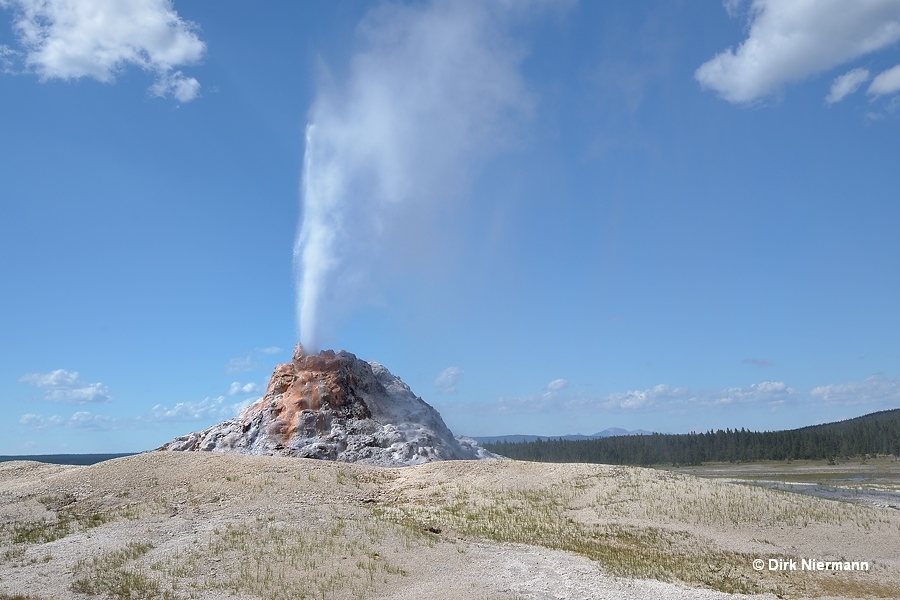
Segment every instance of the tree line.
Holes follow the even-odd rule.
[[[697,465],[707,462],[747,462],[767,460],[835,459],[885,455],[900,456],[900,408],[875,413],[844,421],[789,430],[757,432],[744,429],[710,430],[704,433],[632,435],[580,440],[549,439],[530,442],[504,442],[482,445],[490,451],[513,459],[543,462],[577,462],[632,465]]]

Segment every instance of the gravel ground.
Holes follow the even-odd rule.
[[[391,469],[300,459],[197,453],[158,452],[117,459],[86,467],[20,462],[0,463],[0,600],[26,595],[34,599],[82,598],[367,598],[382,599],[442,598],[507,599],[823,597],[845,598],[892,597],[900,585],[900,515],[893,511],[647,469],[598,465],[557,465],[501,461],[454,461]],[[858,560],[871,563],[870,572],[756,572],[750,564],[754,558]]]

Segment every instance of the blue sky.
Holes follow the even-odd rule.
[[[274,365],[288,360],[296,340],[381,362],[439,410],[455,433],[472,435],[592,433],[613,426],[673,432],[719,428],[784,429],[900,407],[900,314],[899,305],[900,1],[791,3],[781,0],[706,2],[330,2],[260,3],[163,0],[0,0],[0,146],[3,308],[0,312],[0,454],[140,451],[223,420],[263,392]]]

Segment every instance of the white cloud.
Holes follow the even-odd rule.
[[[434,380],[434,384],[440,393],[445,394],[457,394],[457,384],[464,372],[460,369],[452,366],[444,369]]]
[[[861,84],[868,80],[870,76],[869,70],[862,68],[856,68],[836,78],[826,99],[827,103],[832,104],[840,101],[857,90]]]
[[[200,83],[195,79],[184,75],[175,67],[197,63],[204,55],[206,47],[197,34],[195,25],[180,18],[170,0],[0,0],[0,5],[13,8],[15,12],[13,26],[23,50],[25,67],[37,73],[41,80],[91,78],[110,84],[127,66],[137,66],[155,75],[157,80],[149,90],[156,96],[173,96],[181,102],[187,102],[199,96]]]
[[[219,396],[215,398],[206,398],[200,401],[191,401],[178,403],[171,407],[160,404],[155,405],[149,412],[138,418],[139,421],[156,422],[222,421],[236,417],[242,408],[248,405],[247,401],[237,403],[227,402],[225,396]]]
[[[252,350],[246,356],[230,359],[226,365],[226,372],[229,374],[234,374],[257,370],[263,366],[260,364],[261,356],[267,356],[285,352],[282,348],[271,346],[273,347],[257,348]],[[266,369],[273,365],[265,365]]]
[[[551,381],[545,386],[545,390],[549,392],[559,391],[565,389],[569,386],[569,382],[565,379],[559,378]]]
[[[759,358],[748,358],[741,361],[745,364],[753,365],[760,368],[768,367],[774,364],[771,359]]]
[[[900,405],[900,378],[888,379],[882,374],[875,374],[860,382],[850,382],[839,384],[830,384],[814,388],[810,394],[813,398],[822,401],[830,405],[842,405],[846,406],[863,405],[881,405],[885,407],[895,407]]]
[[[12,73],[14,61],[19,53],[6,45],[0,44],[0,70],[6,73]]]
[[[721,405],[754,403],[759,404],[775,405],[782,404],[795,397],[796,391],[783,382],[764,381],[766,382],[752,384],[747,387],[740,387],[728,388],[705,395],[700,401],[705,404]]]
[[[521,396],[509,397],[502,397],[496,402],[495,411],[500,414],[530,414],[544,412],[548,412],[554,409],[554,403],[547,395],[541,394]]]
[[[154,96],[161,97],[173,96],[180,102],[188,102],[194,99],[199,95],[200,88],[200,84],[194,77],[186,77],[180,70],[173,73],[163,75],[150,87],[150,91]]]
[[[19,422],[23,425],[35,427],[39,427],[43,426],[44,422],[44,418],[38,414],[28,413],[21,416]]]
[[[694,78],[704,87],[715,91],[727,101],[739,104],[751,103],[778,93],[786,84],[800,81],[869,53],[886,48],[900,40],[900,2],[893,0],[848,1],[844,0],[753,0],[749,13],[750,26],[748,36],[736,50],[728,48],[699,67]]]
[[[236,417],[241,410],[253,402],[253,398],[239,402],[227,401],[225,395],[196,401],[180,402],[171,407],[160,404],[155,405],[151,410],[137,417],[125,417],[121,418],[92,413],[88,411],[79,411],[66,418],[56,415],[48,417],[32,413],[23,414],[18,421],[22,425],[37,429],[53,426],[61,426],[72,428],[98,430],[126,430],[170,423],[195,422],[218,422]]]
[[[900,92],[900,64],[895,66],[880,73],[874,78],[867,91],[868,95],[878,96]]]
[[[234,374],[252,371],[258,368],[258,365],[252,356],[249,356],[230,359],[226,365],[226,373],[230,374]]]
[[[574,412],[578,413],[601,412],[625,412],[658,410],[669,411],[687,407],[713,407],[734,404],[757,404],[771,406],[779,405],[797,398],[797,391],[782,382],[767,381],[746,386],[709,390],[697,394],[687,387],[675,387],[665,384],[660,384],[647,389],[599,395],[588,393],[584,390],[563,391],[567,388],[531,395],[500,399],[496,406],[496,412],[507,414],[551,412]]]
[[[44,397],[45,400],[56,402],[65,402],[81,404],[103,402],[108,402],[112,400],[107,387],[101,383],[88,383],[81,381],[78,373],[62,369],[58,369],[45,374],[26,374],[19,379],[20,382],[27,383],[46,390]]]
[[[230,386],[228,393],[229,396],[250,394],[257,393],[260,388],[256,383],[250,383],[242,384],[239,382],[233,382]]]
[[[95,414],[85,411],[81,411],[73,414],[64,424],[67,427],[94,430],[106,430],[119,429],[123,428],[123,423],[117,419],[109,416]]]
[[[41,428],[48,426],[60,425],[65,423],[65,419],[61,416],[55,415],[46,418],[40,415],[28,413],[21,416],[20,419],[20,424],[36,428]]]
[[[37,429],[41,429],[50,426],[63,426],[73,428],[106,430],[128,428],[133,424],[128,420],[122,420],[107,416],[94,414],[87,411],[78,411],[67,419],[58,415],[47,417],[31,413],[23,414],[19,420],[20,424]]]
[[[674,402],[682,402],[687,400],[691,397],[689,388],[673,388],[665,384],[661,384],[645,390],[610,394],[598,404],[607,409],[640,410],[650,409],[672,404]]]
[[[723,0],[723,5],[727,13],[730,17],[734,18],[743,14],[747,0]]]

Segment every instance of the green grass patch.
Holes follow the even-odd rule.
[[[110,551],[88,560],[81,560],[76,563],[74,570],[76,577],[70,587],[74,593],[90,595],[102,595],[118,600],[176,600],[176,596],[168,590],[164,590],[156,579],[148,575],[139,567],[132,564],[154,547],[149,543],[131,542],[121,549]]]

